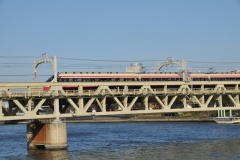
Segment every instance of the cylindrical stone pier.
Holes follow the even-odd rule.
[[[67,147],[67,136],[66,123],[62,122],[63,121],[57,122],[43,123],[39,121],[35,121],[28,124],[27,125],[27,142],[28,148],[32,148],[39,149],[37,148],[54,149],[66,149]]]

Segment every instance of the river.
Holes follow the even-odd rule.
[[[223,125],[207,122],[202,123],[196,122],[140,122],[116,122],[112,123],[67,123],[68,142],[68,146],[66,150],[43,150],[27,149],[26,140],[26,124],[16,124],[0,125],[0,159],[30,159],[64,160],[66,159],[101,160],[110,159],[119,160],[117,159],[125,160],[132,159],[136,160],[157,159],[165,160],[178,159],[196,159],[200,160],[211,159],[223,160],[228,159],[240,159],[240,125]]]

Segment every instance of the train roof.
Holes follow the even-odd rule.
[[[131,72],[61,72],[58,74],[135,74],[137,73]]]
[[[180,74],[180,72],[149,72],[143,73],[127,72],[61,72],[58,74]],[[212,73],[204,72],[188,72],[188,74],[211,74],[209,75],[214,74],[240,74],[239,72],[234,72],[230,71],[232,72],[216,72]]]

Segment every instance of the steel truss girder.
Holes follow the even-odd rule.
[[[45,102],[50,99],[66,99],[70,105],[74,108],[75,112],[73,113],[61,113],[59,118],[63,118],[77,116],[104,115],[124,114],[151,113],[184,112],[191,111],[195,111],[218,110],[223,109],[227,110],[232,109],[240,109],[239,98],[240,89],[239,88],[239,82],[227,81],[223,81],[219,82],[160,82],[115,82],[111,82],[103,83],[105,82],[69,83],[0,83],[0,88],[1,92],[0,97],[0,105],[3,106],[3,102],[15,103],[16,110],[9,112],[6,108],[0,107],[0,120],[2,121],[6,120],[29,119],[55,118],[56,114],[38,115],[38,111]],[[119,111],[111,112],[107,111],[106,104],[109,99],[114,101],[122,109]],[[159,109],[153,110],[149,110],[149,102],[152,97],[159,106]],[[145,106],[140,110],[130,110],[136,104],[140,97],[143,101],[139,102]],[[98,106],[101,110],[98,112],[87,112],[89,108],[93,104]],[[178,99],[183,104],[184,108],[171,108]],[[199,107],[197,108],[186,108],[187,101],[196,103]],[[76,86],[77,90],[68,91],[63,89],[63,86]],[[232,106],[223,106],[223,98],[231,102]],[[23,111],[23,116],[14,116],[12,115],[19,110]],[[87,90],[83,86],[99,86],[95,89]],[[43,91],[42,88],[47,85],[51,87],[49,91]],[[111,86],[123,86],[124,89],[116,90]],[[41,100],[31,108],[31,103],[37,99]],[[220,106],[208,106],[213,102],[218,102]],[[235,88],[228,88],[227,85],[235,85]],[[194,89],[194,86],[198,86],[201,85],[201,88]],[[53,89],[57,86],[59,88],[57,92]],[[23,91],[16,91],[19,89],[26,89]],[[138,86],[133,89],[131,89],[131,86]],[[208,86],[215,86],[209,89]],[[26,104],[22,102],[22,100],[26,101]],[[129,100],[131,96],[133,100]]]

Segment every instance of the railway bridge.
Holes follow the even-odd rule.
[[[67,147],[67,140],[66,125],[62,119],[74,117],[102,115],[137,114],[152,113],[162,113],[204,111],[218,111],[218,116],[225,116],[225,110],[231,116],[233,110],[240,110],[239,98],[240,90],[240,81],[151,81],[130,81],[118,82],[114,82],[57,82],[39,83],[35,82],[31,83],[0,83],[0,121],[17,120],[32,120],[27,126],[27,141],[28,147],[63,148]],[[43,112],[44,106],[51,108],[51,112]],[[47,91],[42,89],[47,86],[51,89]]]

